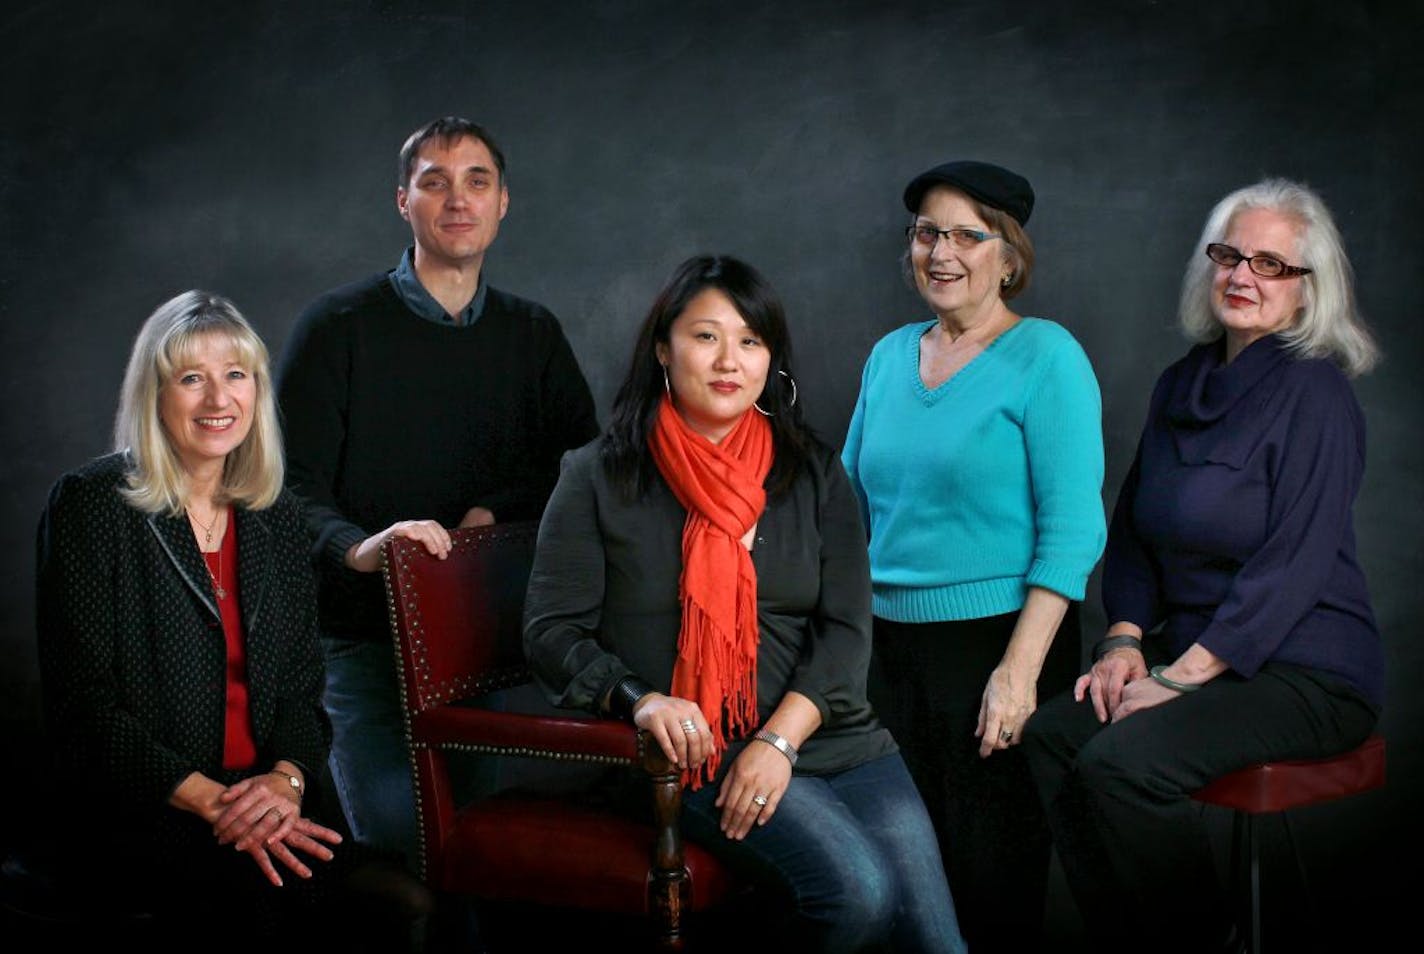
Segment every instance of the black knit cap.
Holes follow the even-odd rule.
[[[1025,178],[1009,170],[992,164],[969,160],[961,160],[941,164],[915,177],[904,190],[905,207],[912,213],[918,213],[924,193],[931,187],[941,184],[952,186],[983,203],[1007,213],[1023,226],[1029,218],[1035,201],[1033,189]]]

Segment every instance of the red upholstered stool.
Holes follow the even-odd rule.
[[[1282,818],[1292,854],[1305,885],[1305,874],[1285,813],[1291,809],[1334,800],[1380,788],[1385,784],[1385,740],[1374,734],[1356,749],[1328,759],[1272,762],[1250,766],[1218,779],[1195,794],[1194,799],[1201,803],[1234,810],[1231,867],[1233,874],[1238,871],[1243,837],[1249,853],[1249,901],[1251,913],[1251,954],[1262,954],[1259,849],[1254,826],[1255,816],[1276,813]]]

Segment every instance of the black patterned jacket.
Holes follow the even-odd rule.
[[[205,826],[168,806],[167,799],[183,779],[196,770],[228,784],[244,773],[224,772],[226,645],[211,580],[186,518],[141,513],[120,497],[125,459],[117,454],[100,458],[59,478],[37,529],[37,620],[39,659],[47,728],[61,779],[71,795],[85,792],[106,806],[119,805],[128,818],[119,824],[170,841],[212,840]],[[302,766],[309,779],[324,768],[331,734],[321,701],[324,673],[317,639],[314,587],[307,534],[296,501],[287,493],[263,512],[234,508],[238,536],[239,602],[245,638],[249,702],[259,772],[283,757]]]

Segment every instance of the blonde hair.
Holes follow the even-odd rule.
[[[1299,263],[1313,270],[1300,278],[1302,306],[1292,326],[1279,333],[1291,351],[1302,357],[1331,357],[1350,377],[1365,373],[1377,364],[1381,353],[1360,314],[1353,291],[1353,272],[1332,217],[1320,197],[1304,184],[1273,177],[1235,191],[1220,201],[1211,212],[1184,275],[1178,314],[1184,333],[1195,342],[1210,342],[1224,334],[1212,306],[1211,287],[1217,265],[1204,255],[1206,244],[1223,241],[1235,217],[1247,209],[1265,209],[1293,219],[1299,226]]]
[[[179,515],[187,502],[187,478],[159,415],[160,393],[176,371],[192,360],[200,340],[212,336],[224,339],[253,376],[255,387],[254,417],[246,439],[226,457],[216,503],[234,502],[254,511],[266,508],[278,499],[284,480],[283,451],[272,389],[268,349],[230,300],[211,293],[191,289],[162,304],[149,316],[136,337],[123,382],[114,431],[115,449],[128,455],[127,487],[122,492],[132,505],[145,512]]]

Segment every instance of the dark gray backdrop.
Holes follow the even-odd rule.
[[[133,332],[157,303],[190,286],[231,295],[278,352],[299,309],[324,289],[394,264],[410,234],[393,209],[395,151],[409,130],[437,114],[460,113],[490,126],[508,153],[511,208],[486,272],[496,284],[545,303],[561,318],[605,416],[638,319],[675,262],[701,250],[740,254],[765,272],[789,303],[802,401],[825,438],[840,443],[869,346],[892,327],[926,314],[898,276],[903,183],[927,166],[955,157],[995,160],[1029,176],[1039,195],[1031,226],[1041,262],[1022,309],[1063,322],[1085,345],[1103,385],[1109,506],[1129,461],[1153,379],[1185,347],[1171,323],[1179,278],[1208,209],[1224,193],[1268,173],[1300,178],[1318,188],[1336,213],[1357,270],[1361,302],[1389,358],[1357,387],[1370,424],[1369,473],[1356,511],[1360,547],[1389,649],[1390,787],[1369,799],[1301,812],[1297,825],[1320,894],[1361,906],[1364,926],[1381,922],[1379,903],[1404,897],[1379,866],[1419,840],[1420,644],[1420,300],[1421,16],[1416,3],[1000,2],[611,3],[11,3],[3,15],[0,324],[3,438],[0,717],[0,832],[8,838],[31,827],[29,766],[37,764],[38,692],[32,625],[33,528],[48,487],[61,472],[107,450],[117,387]],[[1090,602],[1088,630],[1100,630],[1102,613]]]

